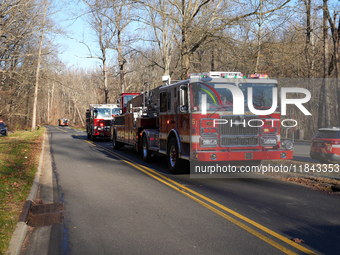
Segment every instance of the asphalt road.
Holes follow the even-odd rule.
[[[54,202],[65,202],[66,217],[64,225],[53,224],[48,254],[283,254],[340,254],[340,197],[321,193],[304,186],[271,178],[243,178],[203,179],[190,178],[190,175],[171,175],[163,158],[158,158],[152,163],[146,165],[132,148],[124,148],[119,151],[113,151],[111,143],[107,140],[90,141],[86,139],[86,133],[66,127],[47,127],[51,149],[54,180]],[[299,243],[293,242],[294,237],[305,242]]]
[[[310,142],[299,142],[299,141],[294,143],[294,149],[293,158],[294,160],[312,162],[318,162],[318,161],[311,158],[310,157],[309,155],[310,151]]]

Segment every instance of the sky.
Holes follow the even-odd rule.
[[[59,4],[57,4],[61,10],[56,17],[61,27],[65,29],[67,33],[67,36],[57,35],[56,43],[62,47],[58,58],[70,67],[78,67],[86,69],[94,69],[102,64],[100,60],[88,58],[90,55],[88,48],[79,41],[84,41],[91,49],[93,55],[100,54],[99,46],[93,30],[85,19],[85,15],[76,19],[78,12],[78,15],[84,12],[85,5],[82,1],[76,0],[53,0]],[[117,58],[115,50],[109,50],[107,53],[108,64],[110,65],[112,60],[115,64]],[[133,24],[130,24],[128,29],[134,29],[130,31],[133,31],[136,29]]]
[[[67,32],[67,36],[57,35],[56,42],[61,46],[61,50],[59,56],[60,60],[64,62],[69,67],[80,67],[86,69],[91,69],[95,67],[100,65],[100,61],[97,59],[85,58],[90,55],[88,50],[86,46],[78,41],[84,40],[90,46],[92,51],[97,48],[94,42],[94,39],[91,33],[91,30],[88,25],[84,19],[80,18],[75,21],[73,20],[68,20],[71,16],[67,14],[68,11],[64,9],[59,14],[58,19],[63,21],[59,23]],[[73,4],[68,7],[71,8],[80,8],[82,4]]]

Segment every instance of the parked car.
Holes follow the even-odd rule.
[[[0,136],[7,136],[8,134],[7,128],[8,126],[4,124],[4,122],[0,120]]]
[[[340,163],[340,127],[333,127],[331,128],[322,128],[318,130],[318,131],[312,139],[311,142],[310,154],[311,158],[318,160],[323,163]]]

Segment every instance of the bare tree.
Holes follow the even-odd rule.
[[[262,30],[262,12],[263,2],[264,1],[260,0],[260,4],[258,18],[258,46],[256,62],[255,69],[255,73],[257,73],[259,69],[260,62],[261,48]]]
[[[3,1],[0,6],[0,74],[1,80],[0,87],[0,101],[2,104],[0,108],[0,115],[7,120],[9,124],[17,117],[20,119],[29,119],[29,114],[28,110],[31,106],[29,100],[30,86],[28,85],[33,77],[31,67],[29,61],[35,55],[31,52],[35,50],[36,37],[34,32],[40,23],[37,16],[36,1],[26,1],[18,0],[16,1]],[[19,109],[25,109],[26,113]],[[3,94],[7,95],[4,97],[1,96]]]
[[[126,60],[125,56],[126,52],[125,52],[124,48],[126,48],[129,43],[127,38],[123,38],[123,34],[131,22],[131,12],[132,6],[129,0],[110,0],[110,3],[108,7],[112,12],[110,16],[107,16],[112,24],[114,25],[116,32],[116,41],[111,43],[111,47],[116,51],[118,56],[119,76],[119,83],[122,93],[126,92],[125,91],[125,76],[126,72],[125,68]]]
[[[327,24],[328,12],[327,0],[323,0],[323,77],[324,79],[323,84],[321,88],[319,104],[318,121],[318,126],[319,128],[323,126],[322,121],[324,115],[325,117],[325,126],[328,127],[330,126],[330,122],[329,93],[329,85],[327,79],[327,60],[328,50],[327,46],[328,42],[328,28]],[[325,114],[323,114],[323,108],[325,108]]]
[[[36,77],[35,87],[34,96],[33,112],[32,121],[32,126],[31,130],[34,131],[36,128],[36,116],[38,95],[39,77],[40,66],[41,58],[41,54],[43,43],[45,28],[45,23],[47,12],[48,6],[54,1],[52,0],[49,4],[49,1],[47,0],[45,2],[41,31],[40,44],[39,43],[38,58],[37,62]]]
[[[171,75],[170,66],[175,45],[175,37],[177,26],[174,20],[178,20],[178,16],[179,14],[175,12],[175,7],[169,1],[165,0],[158,1],[156,0],[146,0],[142,6],[142,10],[146,11],[147,15],[145,15],[145,12],[142,12],[138,20],[144,23],[147,27],[151,29],[151,34],[148,33],[146,34],[147,38],[142,40],[150,42],[157,45],[156,49],[160,56],[159,58],[160,62],[154,58],[150,58],[145,54],[142,55],[149,60],[151,65],[157,66],[163,70],[163,76]],[[159,9],[156,11],[153,6],[158,6]]]
[[[340,42],[339,44],[340,34],[340,18],[337,17],[337,13],[335,9],[334,11],[333,18],[331,17],[327,3],[327,1],[324,1],[324,10],[331,32],[333,47],[333,51],[330,62],[329,61],[328,75],[330,75],[334,70],[334,75],[336,79],[336,85],[337,101],[338,109],[337,116],[340,116],[340,84],[338,80],[339,76],[339,50]],[[330,119],[326,119],[326,127],[330,126]],[[325,94],[325,97],[328,97],[329,94]],[[340,121],[338,121],[338,124],[340,124]],[[327,113],[326,111],[326,115],[327,117]]]
[[[92,51],[91,51],[89,46],[85,42],[81,42],[86,45],[89,51],[90,55],[88,58],[95,58],[100,60],[102,64],[103,81],[104,89],[104,99],[105,103],[108,103],[108,73],[109,69],[108,64],[108,52],[111,48],[111,44],[114,37],[117,33],[117,31],[115,27],[110,20],[111,12],[110,8],[108,8],[109,0],[82,0],[86,5],[88,7],[87,12],[88,22],[93,30],[95,31],[96,39],[100,49],[100,56],[93,55]]]
[[[235,24],[241,20],[253,15],[257,13],[258,6],[253,10],[244,10],[245,5],[239,2],[232,3],[221,0],[216,1],[208,0],[196,0],[192,1],[178,0],[172,0],[168,2],[174,7],[175,11],[176,10],[171,18],[176,24],[179,30],[178,37],[175,38],[180,50],[181,68],[181,79],[186,79],[190,66],[190,59],[193,53],[205,42],[212,39],[218,32],[222,31],[227,27]],[[151,5],[150,3],[143,1],[137,1],[153,9],[161,14],[170,15],[169,13],[159,8],[158,5]],[[286,5],[290,0],[279,2],[274,7],[263,14],[275,11]],[[244,9],[243,13],[236,12],[235,10],[239,10]]]

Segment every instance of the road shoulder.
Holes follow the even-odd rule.
[[[7,253],[12,255],[25,254],[47,254],[49,242],[49,234],[51,230],[51,226],[37,228],[32,231],[29,231],[33,229],[28,226],[25,221],[25,220],[17,223],[15,231],[11,239]],[[26,201],[29,201],[45,203],[53,203],[53,193],[52,170],[51,161],[50,146],[47,131],[45,131],[43,141],[41,154],[40,155],[38,168],[29,194]],[[29,208],[27,214],[31,210]],[[32,247],[36,247],[33,250]]]

